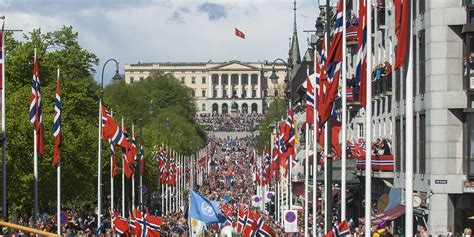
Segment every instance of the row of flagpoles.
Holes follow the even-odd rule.
[[[314,60],[315,64],[313,77],[308,75],[307,84],[305,138],[306,143],[305,160],[305,192],[304,215],[305,219],[304,228],[305,236],[309,236],[308,220],[309,178],[309,140],[313,141],[313,156],[317,157],[317,143],[324,147],[324,157],[332,157],[334,153],[341,158],[342,163],[341,186],[341,219],[345,221],[347,210],[346,183],[347,111],[347,104],[346,81],[347,76],[346,27],[346,0],[339,0],[337,7],[336,20],[331,39],[325,34],[322,51],[319,60],[316,52]],[[413,84],[412,60],[413,56],[412,28],[410,11],[412,0],[395,0],[396,13],[397,43],[395,70],[408,63],[406,90],[407,94],[406,109],[407,124],[406,173],[405,189],[406,211],[405,225],[407,235],[413,235],[413,207],[412,203],[413,181],[412,177],[413,163],[413,139],[413,92],[411,88]],[[372,151],[371,145],[372,103],[372,82],[372,38],[368,32],[372,32],[372,22],[366,19],[371,19],[372,11],[366,8],[373,5],[370,0],[359,0],[359,6],[358,45],[356,78],[361,87],[361,103],[365,110],[366,121],[365,156],[365,223],[371,223],[371,159]],[[260,161],[257,165],[260,175],[273,174],[277,181],[280,174],[280,165],[285,171],[286,183],[288,181],[286,206],[282,205],[282,193],[283,187],[281,182],[275,182],[275,189],[277,195],[276,206],[277,218],[282,222],[281,213],[283,209],[291,209],[291,162],[295,155],[295,128],[293,114],[290,103],[286,122],[281,120],[276,129],[274,148],[272,154],[272,165],[266,165],[267,150],[263,154],[263,165]],[[317,158],[313,159],[313,226],[316,226],[317,208],[316,202],[317,192]],[[334,102],[338,93],[340,73],[342,78],[341,88],[342,111],[341,122],[333,119]],[[331,229],[332,209],[326,205],[331,202],[326,194],[325,207],[325,231]],[[336,144],[332,141],[334,136],[338,136],[338,129],[335,135],[325,136],[327,132],[334,133],[334,126],[340,126],[342,133],[342,143],[339,149],[335,148]],[[328,180],[333,178],[328,176],[327,159],[324,159],[324,166],[326,193],[333,187],[328,187]],[[370,237],[371,225],[365,224],[365,235]],[[331,120],[338,125],[324,126]],[[260,186],[265,186],[261,179],[256,184]],[[408,44],[408,58],[406,63],[407,42]],[[308,133],[313,124],[312,134]],[[313,228],[313,236],[317,235]],[[266,177],[268,182],[272,177]]]

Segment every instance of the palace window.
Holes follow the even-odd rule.
[[[192,78],[192,82],[190,83],[195,84],[196,80],[195,76],[192,76],[191,80]]]
[[[202,76],[202,84],[205,84],[206,82],[206,77],[204,76]]]

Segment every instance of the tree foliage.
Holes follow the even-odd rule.
[[[61,71],[62,131],[61,166],[62,178],[62,204],[67,207],[76,207],[95,206],[97,189],[97,176],[98,122],[100,87],[93,79],[94,67],[99,61],[96,55],[82,48],[78,42],[78,33],[71,27],[65,26],[56,31],[44,33],[39,29],[23,35],[23,40],[16,40],[11,34],[6,34],[5,80],[6,86],[7,201],[10,207],[15,206],[21,211],[31,211],[33,204],[33,125],[29,122],[28,113],[32,79],[34,50],[36,47],[39,64],[43,110],[44,135],[46,155],[38,157],[38,183],[40,210],[52,214],[56,200],[56,171],[52,163],[54,140],[52,133],[56,76],[58,65]],[[124,116],[129,129],[132,123],[136,124],[137,142],[141,137],[138,132],[142,131],[146,157],[146,165],[144,183],[149,188],[156,187],[156,166],[152,154],[160,140],[182,154],[191,155],[204,145],[205,136],[199,126],[195,123],[194,118],[196,112],[189,88],[184,86],[171,76],[155,73],[146,80],[128,86],[121,82],[116,82],[106,87],[104,94],[104,100],[108,107],[113,109],[117,118]],[[108,194],[110,168],[109,155],[110,147],[107,143],[102,142],[104,200]],[[155,109],[153,114],[147,113],[151,105]],[[120,168],[120,152],[117,152],[117,160]],[[121,119],[116,119],[119,124]]]
[[[286,111],[287,107],[285,99],[281,98],[277,98],[269,105],[269,110],[265,117],[265,118],[260,127],[258,131],[257,142],[257,150],[263,150],[264,148],[273,147],[273,144],[270,144],[272,132],[270,128],[271,126],[275,127],[279,120],[284,119],[286,115]]]

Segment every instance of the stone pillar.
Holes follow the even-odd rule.
[[[209,77],[209,75],[204,75],[206,76],[207,84],[207,90],[206,94],[207,93],[206,97],[208,98],[212,98],[213,96],[213,90],[212,79],[212,75],[211,73]]]
[[[261,74],[258,74],[257,82],[256,91],[257,89],[256,93],[256,97],[258,98],[261,98],[261,84],[262,86],[261,78]]]
[[[238,81],[237,92],[237,96],[238,98],[242,98],[242,74],[238,74]],[[239,109],[240,111],[240,106]]]
[[[223,87],[221,79],[221,74],[218,74],[218,81],[217,92],[217,96],[218,98],[222,98],[223,96],[223,90],[222,86]]]
[[[434,193],[430,198],[430,208],[428,220],[428,227],[429,225],[428,231],[431,236],[435,234],[440,233],[446,234],[448,227],[450,228],[452,232],[457,231],[455,232],[463,231],[459,229],[454,230],[454,207],[452,202],[448,194],[444,193]]]

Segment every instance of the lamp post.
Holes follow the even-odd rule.
[[[290,78],[288,65],[283,59],[279,58],[274,60],[272,69],[272,73],[269,78],[271,79],[272,83],[277,84],[278,82],[278,76],[276,73],[275,67],[275,63],[278,61],[282,62],[285,65],[286,69],[286,76],[284,81],[285,83],[285,93],[288,103],[288,109],[290,109],[291,103],[291,87],[289,83],[290,82],[289,78]],[[290,210],[292,206],[292,177],[291,179],[292,171],[291,173],[292,167],[291,168],[292,164],[291,158],[288,161],[288,210]]]
[[[123,78],[119,75],[118,71],[119,67],[119,62],[114,59],[108,59],[104,64],[102,69],[101,84],[101,91],[99,103],[99,120],[98,151],[98,188],[97,192],[98,198],[97,196],[98,201],[97,216],[98,217],[97,222],[97,227],[98,231],[101,226],[101,219],[102,191],[102,186],[101,188],[102,182],[101,168],[102,166],[102,158],[101,154],[102,148],[101,142],[102,136],[102,106],[104,86],[103,81],[104,75],[104,71],[105,67],[109,62],[113,61],[116,65],[116,69],[115,74],[112,80],[120,80]]]

